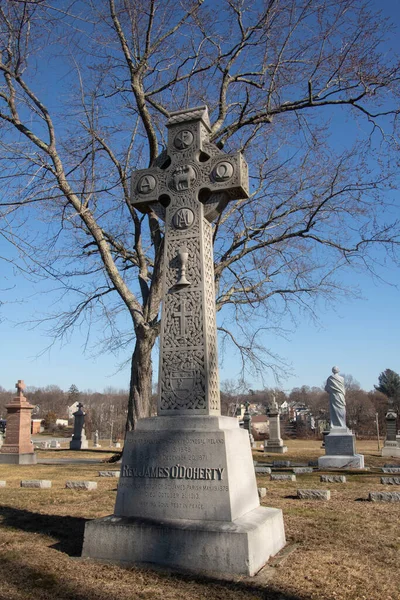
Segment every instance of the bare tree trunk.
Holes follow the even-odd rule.
[[[152,389],[152,362],[151,353],[158,334],[158,327],[153,328],[140,326],[136,330],[136,341],[134,350],[132,355],[130,384],[127,419],[126,424],[126,431],[133,430],[138,419],[150,416],[151,399]]]

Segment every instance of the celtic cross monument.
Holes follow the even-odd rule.
[[[212,238],[212,222],[231,200],[248,197],[247,165],[240,153],[226,154],[209,141],[210,129],[207,107],[199,107],[170,114],[167,124],[169,131],[167,150],[161,154],[151,168],[134,172],[131,178],[131,204],[142,212],[154,211],[165,223],[165,236],[159,379],[158,416],[137,421],[137,428],[126,436],[114,515],[86,523],[83,556],[131,563],[144,562],[200,571],[235,573],[253,575],[286,544],[282,514],[278,509],[260,507],[248,433],[239,428],[237,419],[220,415],[219,387]]]
[[[168,122],[169,133],[167,155],[162,155],[158,166],[134,173],[131,180],[132,205],[143,211],[153,209],[165,222],[164,293],[162,320],[158,415],[193,414],[220,414],[213,261],[211,221],[220,213],[230,199],[248,198],[248,180],[247,165],[240,153],[225,154],[209,141],[210,126],[207,107],[173,113]]]

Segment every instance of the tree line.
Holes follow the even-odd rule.
[[[120,439],[124,438],[129,390],[109,388],[99,392],[89,390],[81,391],[73,383],[66,392],[56,385],[50,385],[43,387],[27,387],[25,394],[29,402],[34,406],[33,418],[43,419],[48,430],[55,432],[61,429],[56,427],[56,418],[67,418],[67,408],[78,401],[82,403],[86,414],[85,427],[87,435],[92,435],[97,429],[100,437]],[[376,431],[376,414],[381,431],[385,430],[385,415],[390,405],[400,414],[400,375],[391,369],[387,369],[378,376],[378,383],[372,391],[365,391],[351,375],[345,375],[347,424],[357,435],[374,435]],[[274,397],[280,406],[286,402],[291,406],[303,407],[309,410],[315,419],[329,421],[329,411],[328,396],[323,387],[303,385],[288,391],[277,388],[251,389],[246,383],[227,380],[222,383],[221,396],[221,414],[235,417],[237,407],[247,402],[256,406],[259,413],[266,412]],[[6,389],[0,385],[0,418],[6,418],[5,406],[16,392]],[[153,390],[151,406],[151,414],[156,414],[157,396]]]

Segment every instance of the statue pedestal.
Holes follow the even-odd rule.
[[[351,468],[364,469],[364,456],[356,453],[355,440],[355,436],[352,431],[347,428],[337,427],[332,427],[330,433],[325,436],[325,449],[326,455],[318,459],[318,466],[320,469],[331,468]]]

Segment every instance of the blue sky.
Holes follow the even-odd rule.
[[[321,305],[319,311],[319,325],[300,318],[298,328],[285,339],[275,336],[267,337],[265,344],[275,353],[286,359],[292,370],[292,375],[280,385],[285,390],[302,385],[319,386],[327,378],[333,365],[338,364],[343,372],[352,375],[366,391],[372,389],[380,372],[387,368],[400,372],[399,346],[400,332],[399,308],[400,304],[400,274],[397,268],[389,268],[380,274],[393,285],[387,285],[355,272],[343,275],[344,283],[351,283],[359,288],[362,299],[342,302],[333,309],[328,309]],[[62,347],[57,341],[51,349],[44,351],[51,342],[42,328],[33,329],[31,325],[17,325],[18,322],[31,321],[51,307],[55,297],[49,293],[42,295],[43,288],[26,280],[4,262],[0,262],[1,281],[0,285],[1,301],[5,303],[0,308],[0,385],[11,390],[18,379],[24,379],[27,385],[40,387],[55,384],[67,390],[73,382],[80,390],[89,389],[100,391],[106,387],[127,388],[129,383],[129,365],[120,366],[130,358],[128,354],[117,356],[106,354],[94,356],[84,353],[85,331],[76,330]],[[240,358],[233,353],[222,357],[220,380],[237,379],[240,373]],[[396,22],[400,21],[400,0],[388,0],[374,3]],[[262,388],[262,382],[249,375],[245,377],[251,389]],[[0,257],[11,251],[0,237]],[[277,385],[272,374],[266,374],[264,383],[268,386]],[[101,334],[94,329],[92,340]],[[399,41],[394,38],[394,42],[399,48]],[[157,374],[157,363],[153,370]]]

